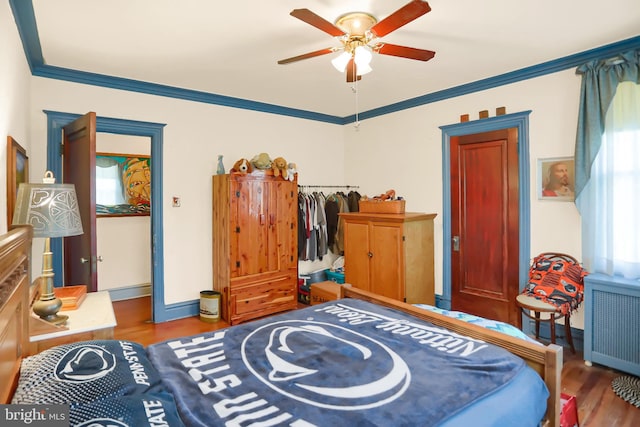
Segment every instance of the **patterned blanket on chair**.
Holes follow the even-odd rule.
[[[564,260],[554,259],[550,259],[544,256],[538,256],[534,260],[530,269],[529,276],[529,282],[523,291],[523,293],[552,304],[557,307],[557,311],[566,314],[578,308],[583,299],[583,294],[584,290],[583,279],[588,273],[578,264]]]

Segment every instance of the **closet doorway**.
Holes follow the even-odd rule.
[[[499,298],[506,304],[510,304],[510,295],[514,295],[522,289],[526,282],[528,271],[530,251],[530,178],[528,121],[529,111],[510,114],[474,121],[455,124],[442,127],[442,145],[443,161],[442,165],[443,197],[443,294],[438,300],[438,306],[449,309],[454,308],[452,302],[454,293],[451,287],[456,286],[456,291],[468,291],[461,283],[460,274],[453,276],[452,271],[459,268],[460,259],[455,259],[454,253],[458,254],[464,251],[464,243],[460,233],[467,230],[460,229],[459,212],[454,212],[452,197],[459,198],[459,194],[452,194],[452,184],[459,181],[459,170],[452,165],[451,150],[453,144],[460,141],[459,137],[472,138],[465,142],[482,144],[481,140],[473,142],[473,135],[511,130],[517,137],[517,141],[514,145],[517,167],[505,169],[505,173],[515,175],[518,185],[511,197],[516,204],[517,216],[511,218],[511,236],[518,242],[511,249],[508,260],[502,258],[499,262],[510,264],[504,268],[509,271],[518,270],[509,277],[509,284],[513,289],[503,291]],[[504,318],[496,319],[506,321],[519,326],[522,318],[510,310],[504,309]],[[491,309],[470,309],[471,313],[493,318],[500,317],[500,313],[491,313]],[[476,177],[480,189],[483,182],[483,177]],[[464,239],[484,237],[466,235]],[[476,230],[482,231],[482,224],[477,224]],[[466,265],[465,269],[473,269],[474,265]],[[476,288],[476,294],[486,292]],[[481,299],[477,299],[476,304],[482,304]],[[477,199],[478,203],[483,203],[482,199]],[[496,153],[503,152],[501,147]],[[474,154],[470,152],[464,156]]]
[[[450,139],[451,176],[451,226],[452,242],[451,259],[452,295],[451,310],[471,313],[483,317],[521,326],[520,312],[515,303],[515,298],[518,293],[518,266],[517,262],[518,246],[518,195],[519,191],[517,151],[518,137],[516,127],[494,131],[455,136]]]

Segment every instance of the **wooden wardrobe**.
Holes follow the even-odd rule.
[[[244,321],[297,307],[297,179],[292,181],[274,177],[271,170],[252,174],[226,174],[213,176],[213,289],[221,293],[221,315],[224,320],[233,325]]]
[[[375,213],[344,213],[340,215],[344,223],[345,282],[364,290],[409,303],[423,303],[435,305],[434,279],[433,222],[436,214],[416,213],[389,214]]]

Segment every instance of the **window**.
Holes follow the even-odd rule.
[[[606,116],[602,144],[592,167],[591,186],[593,217],[594,222],[589,226],[594,228],[593,262],[592,271],[615,275],[621,275],[628,278],[640,278],[640,95],[640,85],[630,82],[624,82],[619,84]]]

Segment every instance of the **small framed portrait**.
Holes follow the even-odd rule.
[[[9,227],[12,223],[18,187],[22,183],[27,183],[29,178],[29,160],[25,149],[12,137],[8,135],[7,140],[7,224]]]
[[[553,158],[542,158],[538,159],[538,200],[563,201],[574,201],[575,197],[575,189],[574,185],[575,167],[573,157],[557,157]]]

